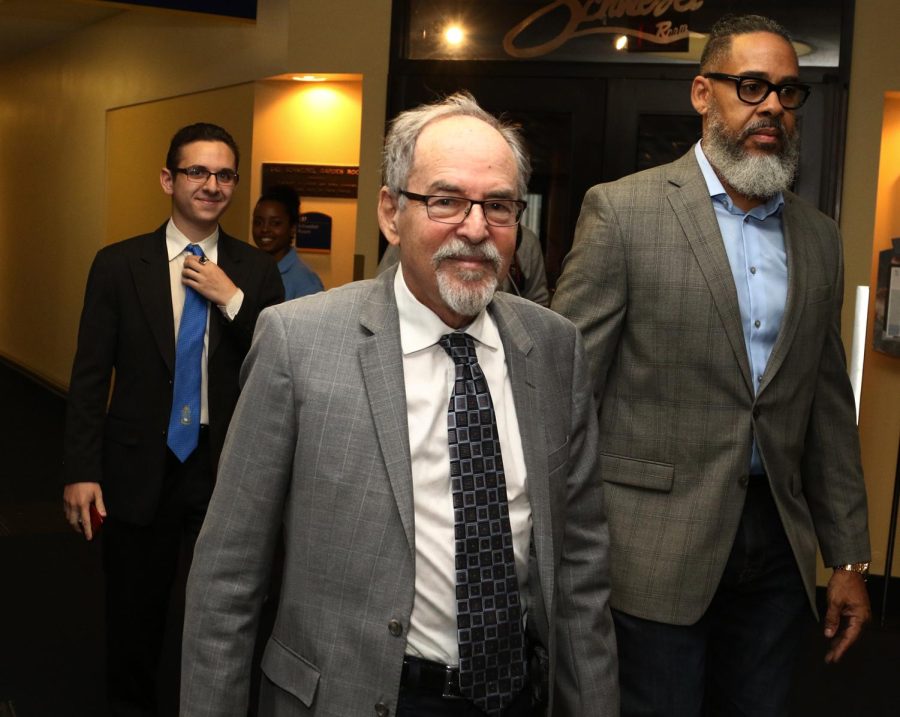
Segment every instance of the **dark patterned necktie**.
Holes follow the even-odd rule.
[[[185,285],[185,298],[177,337],[172,408],[170,415],[167,444],[180,461],[184,462],[197,447],[199,438],[201,402],[202,353],[206,326],[208,301],[191,287]],[[199,246],[191,244],[184,250],[198,256],[204,255]]]
[[[492,716],[498,714],[524,686],[526,674],[525,643],[522,625],[522,615],[500,444],[495,414],[486,379],[478,362],[472,337],[462,332],[442,336],[439,343],[455,362],[455,380],[448,411],[448,438],[450,457],[450,471],[455,527],[455,559],[460,692],[478,707]]]

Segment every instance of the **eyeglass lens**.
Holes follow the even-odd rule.
[[[222,169],[217,172],[213,172],[207,168],[202,166],[191,166],[181,170],[191,181],[200,182],[206,182],[211,175],[215,175],[217,182],[224,185],[233,184],[237,178],[237,173],[230,169]]]
[[[426,205],[428,216],[435,221],[450,223],[460,223],[465,220],[474,202],[464,198],[441,196],[429,197]],[[520,207],[514,200],[487,200],[481,203],[487,223],[496,226],[511,226],[517,223],[520,213]]]
[[[738,93],[740,98],[746,102],[754,104],[762,102],[770,91],[776,91],[781,105],[786,109],[794,109],[800,107],[804,102],[806,95],[804,88],[798,85],[786,85],[778,86],[753,78],[743,78],[738,84]]]

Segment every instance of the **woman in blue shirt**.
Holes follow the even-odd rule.
[[[324,290],[323,284],[314,271],[301,261],[293,247],[299,220],[299,197],[295,190],[287,186],[279,185],[264,191],[258,201],[253,213],[252,233],[254,242],[259,248],[273,256],[277,261],[285,291],[286,300],[292,299]]]

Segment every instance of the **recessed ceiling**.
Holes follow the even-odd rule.
[[[82,28],[121,12],[121,8],[73,0],[0,0],[0,64],[51,44]]]

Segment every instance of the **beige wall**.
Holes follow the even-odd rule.
[[[107,220],[107,114],[109,110],[253,82],[287,72],[351,72],[363,75],[363,103],[360,137],[360,189],[361,202],[357,220],[358,250],[372,257],[366,269],[373,273],[377,244],[375,205],[380,175],[378,164],[385,112],[391,0],[269,0],[259,3],[259,21],[249,23],[170,12],[128,10],[13,62],[0,65],[0,353],[63,388],[68,382],[86,276],[96,250],[123,237],[109,234]],[[136,154],[147,150],[145,138],[135,137]],[[233,206],[225,223],[241,216]],[[154,228],[165,215],[138,230]],[[165,146],[155,166],[163,164]],[[177,127],[168,127],[162,134],[170,135]]]
[[[247,166],[252,196],[258,197],[261,185],[261,165],[265,162],[355,166],[359,164],[362,90],[361,81],[349,81],[313,83],[288,81],[256,82],[253,118],[253,162]],[[327,289],[353,280],[353,256],[356,251],[357,213],[357,200],[340,198],[301,197],[301,212],[321,212],[333,217],[331,253],[301,252],[301,257],[319,276]],[[247,223],[242,235],[250,236],[250,227]]]
[[[846,254],[846,304],[850,305],[854,285],[870,285],[873,300],[878,251],[890,247],[890,237],[900,236],[900,193],[897,188],[900,171],[900,158],[897,134],[900,130],[900,108],[895,100],[885,105],[885,93],[900,90],[900,49],[894,30],[900,18],[900,5],[894,0],[863,0],[856,4],[841,222]],[[860,432],[868,493],[873,556],[872,572],[883,574],[891,498],[900,432],[900,360],[872,351],[873,307],[870,303],[860,407]],[[882,127],[886,118],[893,132],[882,148]],[[850,312],[845,310],[845,337],[849,335]],[[896,560],[892,571],[895,577],[900,569]]]
[[[365,276],[374,276],[378,260],[377,196],[381,181],[381,153],[387,102],[391,0],[317,0],[294,2],[291,7],[291,36],[297,38],[288,49],[289,62],[295,65],[305,64],[310,72],[358,73],[363,67],[360,167],[357,230],[357,253],[365,256]]]

